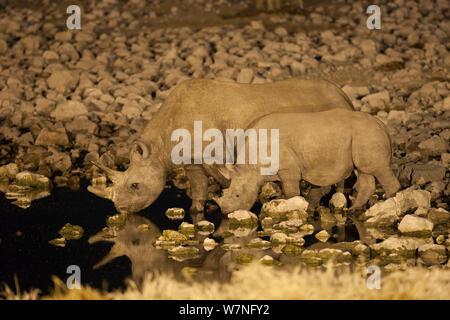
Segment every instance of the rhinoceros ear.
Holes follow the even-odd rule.
[[[150,147],[146,144],[141,141],[136,141],[133,145],[133,146],[131,150],[130,159],[132,162],[145,160],[149,158],[150,154]]]

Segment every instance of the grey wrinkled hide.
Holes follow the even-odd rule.
[[[184,128],[190,131],[192,139],[194,121],[202,120],[203,124],[203,132],[210,128],[216,128],[224,133],[226,129],[246,128],[256,119],[273,112],[313,112],[339,108],[353,110],[351,102],[341,89],[330,82],[322,80],[313,80],[293,79],[265,84],[241,84],[197,79],[181,83],[174,89],[148,124],[138,143],[133,147],[130,155],[131,161],[129,168],[124,172],[113,171],[97,163],[108,175],[114,184],[106,190],[90,186],[88,191],[112,200],[119,212],[138,212],[153,203],[163,190],[168,174],[176,168],[171,159],[171,150],[179,141],[171,142],[171,134],[175,129]],[[191,211],[203,212],[203,203],[207,198],[208,174],[217,177],[217,172],[205,165],[185,165],[187,177],[190,183],[193,202]],[[203,143],[204,148],[208,143]]]
[[[398,191],[400,184],[390,168],[392,153],[390,139],[385,127],[378,119],[362,112],[355,112],[344,110],[332,110],[317,113],[289,114],[271,114],[260,119],[251,127],[256,128],[279,129],[279,154],[280,163],[278,175],[281,181],[284,195],[289,198],[300,194],[299,180],[303,179],[315,185],[322,186],[329,186],[347,178],[356,167],[359,176],[356,183],[358,194],[351,208],[362,207],[375,191],[375,176],[383,187],[388,198]],[[223,190],[223,196],[215,199],[224,214],[240,209],[249,210],[256,201],[260,187],[266,180],[274,178],[260,175],[260,165],[236,165],[225,169],[225,174],[231,181],[230,187]]]

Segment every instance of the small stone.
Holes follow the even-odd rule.
[[[0,177],[6,177],[9,179],[14,179],[18,173],[19,171],[18,165],[14,163],[10,163],[6,165],[0,167]]]
[[[287,216],[289,212],[296,211],[300,214],[301,218],[302,217],[307,215],[306,211],[308,207],[308,202],[304,198],[300,196],[296,196],[289,199],[276,199],[268,202],[264,204],[261,210],[260,219],[263,219],[268,216],[272,217],[274,223],[279,223],[279,222],[287,220]]]
[[[47,50],[43,52],[43,57],[46,62],[54,62],[59,60],[59,56],[57,52],[51,50]]]
[[[47,81],[49,88],[54,89],[62,93],[67,93],[71,90],[75,89],[79,81],[79,76],[78,72],[66,70],[58,70],[53,72]]]
[[[169,256],[174,259],[178,261],[183,261],[188,259],[192,259],[198,257],[199,253],[199,249],[195,247],[185,246],[176,246],[178,247],[170,248],[168,250]]]
[[[262,264],[268,266],[272,266],[274,265],[274,261],[273,257],[269,256],[270,255],[266,255],[264,256],[258,261]]]
[[[367,103],[372,109],[383,109],[390,104],[390,97],[389,92],[385,90],[380,92],[368,95],[363,98],[362,101],[363,102]]]
[[[433,222],[434,225],[448,223],[446,222],[450,220],[450,213],[446,210],[442,208],[436,208],[438,209],[433,208],[429,211],[428,215],[428,219]]]
[[[445,263],[447,260],[447,255],[445,246],[437,244],[425,244],[421,246],[418,249],[419,258],[427,265],[437,265]]]
[[[273,244],[277,245],[278,244],[283,244],[287,243],[287,240],[288,236],[284,233],[278,232],[271,235],[270,240]]]
[[[50,244],[60,247],[65,247],[66,245],[66,239],[63,237],[59,238],[56,238],[52,240],[49,241]]]
[[[63,103],[58,104],[56,108],[50,115],[58,121],[60,121],[69,120],[82,115],[86,115],[88,113],[88,109],[86,107],[82,102],[69,100]]]
[[[35,144],[43,146],[56,145],[64,147],[66,147],[70,146],[69,140],[65,130],[59,131],[50,131],[45,128],[43,129],[42,129],[38,136],[37,136]]]
[[[345,85],[342,89],[349,97],[350,99],[355,100],[358,98],[363,97],[370,94],[370,91],[368,87],[364,86],[353,86]]]
[[[167,208],[166,215],[167,217],[172,220],[181,220],[184,218],[185,214],[185,212],[183,208],[169,208],[168,210]]]
[[[182,223],[178,228],[178,232],[179,232],[190,237],[194,237],[195,235],[195,226],[192,224],[186,222],[182,222]]]
[[[259,199],[261,203],[265,203],[276,198],[281,196],[282,194],[281,189],[276,183],[272,182],[266,182],[261,189],[260,196],[259,194]]]
[[[142,109],[138,104],[133,101],[127,101],[122,108],[121,113],[125,115],[128,119],[134,119],[139,118],[143,110]]]
[[[401,237],[394,235],[379,243],[374,244],[370,246],[375,252],[378,255],[387,255],[393,253],[409,258],[414,258],[416,250],[420,245],[427,243],[426,239],[405,237]]]
[[[82,238],[83,234],[84,231],[82,227],[77,225],[72,225],[68,223],[62,227],[58,232],[61,236],[68,240],[77,240],[81,238]]]
[[[60,41],[70,41],[72,38],[72,32],[68,31],[62,31],[64,32],[59,32],[55,34],[55,40]]]
[[[149,224],[141,224],[137,226],[136,229],[142,232],[144,232],[148,231],[150,227]]]
[[[436,156],[441,154],[441,153],[446,151],[447,147],[447,143],[439,136],[435,135],[430,138],[426,140],[421,142],[418,146],[418,148],[422,150],[427,151],[432,155]]]
[[[41,189],[49,189],[51,188],[51,184],[50,180],[46,177],[42,175],[25,171],[21,172],[16,175],[14,183],[19,186],[29,187]]]
[[[115,230],[120,230],[124,228],[126,224],[126,214],[115,214],[117,215],[109,216],[106,220],[106,225],[110,228],[114,229]]]
[[[199,234],[204,235],[208,235],[213,233],[214,231],[214,224],[208,221],[204,220],[200,221],[195,225],[195,227]]]
[[[247,84],[252,82],[254,75],[254,73],[252,69],[248,68],[243,68],[238,75],[237,80],[238,83],[245,83]]]
[[[203,246],[206,251],[210,251],[214,249],[218,244],[214,239],[209,238],[205,238],[203,242]]]
[[[230,229],[234,229],[240,227],[252,228],[257,226],[258,222],[258,220],[257,216],[253,213],[249,211],[243,210],[238,210],[228,214]]]
[[[417,165],[413,167],[412,178],[412,184],[422,185],[429,182],[436,181],[440,181],[444,179],[446,170],[445,168],[439,165],[427,164],[425,165]]]
[[[330,239],[330,234],[325,230],[321,230],[323,231],[318,232],[315,236],[319,241],[324,242],[328,241],[329,237]]]
[[[341,209],[345,208],[347,204],[347,200],[344,194],[340,192],[334,193],[330,201],[330,205],[337,209]]]
[[[247,247],[250,248],[256,248],[264,250],[270,248],[271,246],[271,242],[260,238],[256,238],[247,243]]]
[[[163,241],[172,241],[177,245],[181,244],[190,239],[188,238],[190,237],[186,236],[186,235],[174,230],[163,230],[163,232],[161,236],[160,236],[158,240]]]
[[[44,115],[49,116],[52,111],[54,110],[55,106],[56,105],[54,101],[41,97],[35,100],[35,109],[37,113]]]
[[[251,263],[254,259],[255,258],[254,255],[248,254],[241,254],[237,256],[236,261],[238,264],[242,264],[245,265]]]

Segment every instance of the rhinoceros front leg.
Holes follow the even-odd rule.
[[[205,219],[203,214],[204,210],[204,205],[207,199],[208,191],[208,179],[206,173],[201,166],[186,166],[186,176],[190,183],[192,200],[192,204],[190,210],[191,217],[195,222]]]

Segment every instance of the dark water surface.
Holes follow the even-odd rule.
[[[207,235],[196,234],[191,240],[197,241],[198,255],[188,260],[169,259],[166,251],[153,247],[162,230],[171,229],[176,231],[183,221],[192,222],[187,213],[183,220],[172,221],[165,214],[167,208],[179,207],[188,212],[192,201],[186,196],[186,191],[168,185],[157,200],[149,207],[138,214],[127,217],[126,228],[119,230],[113,239],[106,237],[102,230],[106,225],[106,218],[117,213],[111,201],[97,197],[86,190],[89,181],[82,181],[80,189],[76,191],[66,188],[54,188],[48,197],[33,201],[29,209],[22,209],[12,204],[2,194],[0,201],[0,282],[4,282],[11,288],[15,288],[14,277],[17,276],[21,291],[39,287],[43,294],[47,294],[52,286],[52,276],[58,276],[64,283],[71,274],[66,274],[69,265],[79,265],[81,272],[81,284],[108,290],[125,287],[124,280],[132,276],[136,279],[150,271],[174,272],[178,275],[183,267],[193,267],[202,272],[198,274],[199,279],[216,279],[223,282],[230,277],[226,264],[235,262],[239,254],[255,254],[260,257],[267,254],[276,259],[281,258],[280,253],[270,250],[252,249],[246,248],[247,242],[258,237],[257,230],[262,230],[260,226],[252,230],[248,228],[248,234],[235,235],[226,239],[216,238],[217,242],[239,244],[243,249],[236,252],[228,252],[219,246],[212,251],[206,252],[202,244]],[[81,226],[84,230],[83,238],[76,240],[68,240],[65,247],[54,246],[48,242],[61,236],[57,232],[67,223]],[[360,238],[356,229],[352,224],[346,226],[339,232],[335,227],[329,232],[343,235],[341,241],[353,241]],[[92,267],[108,255],[113,245],[122,255],[96,269]],[[221,223],[221,214],[219,210],[211,210],[211,214],[206,214],[205,218],[214,223],[216,229]],[[320,245],[314,234],[304,236],[306,248],[316,243]],[[311,218],[316,230],[320,230],[320,223],[316,216]],[[261,211],[261,204],[257,202],[251,211],[257,213]],[[142,233],[139,228],[142,225],[150,226],[150,231]],[[89,244],[88,239],[94,235],[96,240]],[[286,262],[299,260],[298,258],[287,258]],[[329,243],[334,243],[337,239],[330,238]],[[270,240],[268,236],[261,236],[265,240]]]
[[[111,201],[97,197],[86,190],[88,182],[83,180],[79,191],[73,191],[68,188],[54,188],[49,197],[33,201],[31,207],[27,209],[22,209],[11,204],[2,193],[0,200],[0,283],[5,283],[14,288],[14,274],[18,278],[21,291],[39,287],[46,294],[52,285],[51,276],[55,275],[64,281],[70,276],[66,272],[68,265],[78,265],[81,270],[81,284],[95,287],[111,289],[123,287],[125,278],[131,275],[131,264],[128,258],[124,256],[118,258],[96,270],[92,269],[93,265],[103,258],[109,251],[113,244],[106,242],[100,242],[93,244],[88,243],[89,237],[101,231],[105,224],[105,218],[117,213]],[[191,201],[182,190],[172,188],[164,190],[158,200],[140,214],[156,224],[162,229],[176,229],[181,222],[174,222],[168,219],[164,213],[170,207],[182,207],[188,212]],[[49,244],[50,240],[60,237],[58,230],[67,223],[83,226],[84,236],[78,240],[68,240],[65,247],[59,247]],[[22,233],[18,237],[17,232]]]

